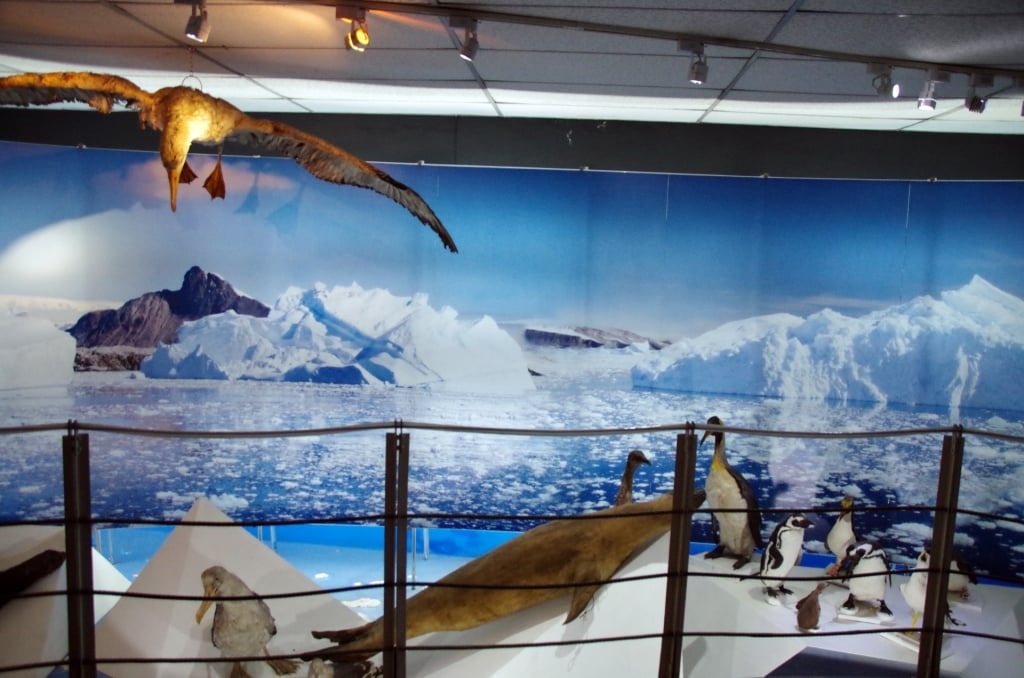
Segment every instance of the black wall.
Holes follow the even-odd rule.
[[[552,168],[587,168],[599,170],[784,177],[979,180],[1024,180],[1024,135],[979,135],[902,132],[875,132],[719,125],[620,122],[612,121],[313,114],[267,115],[322,137],[364,159],[377,162]],[[158,133],[140,129],[136,114],[128,112],[105,115],[90,111],[0,108],[0,139],[60,145],[158,150]],[[225,153],[258,156],[260,149],[229,144]]]

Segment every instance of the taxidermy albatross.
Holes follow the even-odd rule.
[[[454,241],[440,220],[418,193],[380,170],[320,138],[280,122],[251,117],[228,102],[187,86],[166,87],[149,93],[123,77],[87,72],[57,72],[53,73],[28,73],[0,78],[0,104],[41,105],[74,101],[86,103],[100,112],[109,113],[116,103],[137,109],[141,126],[161,131],[160,157],[168,175],[171,211],[176,209],[178,183],[191,183],[196,176],[185,159],[193,142],[220,146],[227,140],[260,146],[289,156],[314,176],[325,181],[370,189],[402,205],[438,235],[447,250],[458,252]],[[203,185],[213,198],[225,196],[225,189],[219,153],[217,164]]]

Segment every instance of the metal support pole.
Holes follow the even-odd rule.
[[[922,616],[921,639],[918,656],[917,677],[922,678],[938,677],[940,673],[942,639],[947,607],[948,578],[953,547],[963,456],[964,440],[961,426],[957,425],[951,435],[944,435],[940,465],[935,514],[930,552],[925,608]]]
[[[408,502],[409,458],[410,437],[408,433],[403,433],[398,436],[397,456],[396,521],[395,527],[396,541],[396,561],[394,634],[395,652],[395,678],[406,678],[406,597],[407,587]]]
[[[69,423],[68,434],[63,437],[63,460],[67,589],[68,643],[69,675],[73,678],[94,678],[97,674],[95,651],[93,581],[91,542],[91,496],[89,466],[89,435],[78,433],[77,424]]]
[[[407,433],[387,433],[385,475],[384,587],[383,670],[385,678],[405,678],[405,644],[407,564],[408,463],[409,437]]]
[[[664,622],[659,670],[659,678],[676,678],[680,676],[682,665],[682,633],[684,628],[686,595],[693,512],[695,508],[693,500],[697,447],[697,440],[692,423],[687,423],[687,433],[677,435],[673,500],[668,557]]]
[[[395,597],[396,549],[395,538],[397,457],[398,433],[388,433],[386,439],[385,472],[384,542],[383,611],[383,658],[382,667],[384,678],[395,678],[395,663],[393,654],[395,621]]]

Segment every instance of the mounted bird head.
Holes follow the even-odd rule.
[[[797,512],[788,516],[785,523],[787,527],[797,529],[805,529],[813,527],[813,523],[802,513]]]
[[[635,468],[637,466],[643,464],[649,464],[651,463],[644,453],[638,449],[634,449],[629,452],[627,459],[627,466]]]
[[[845,495],[840,502],[841,511],[840,512],[839,518],[842,518],[852,511],[855,503],[855,498],[851,495]]]
[[[242,580],[222,566],[213,566],[205,569],[201,576],[203,588],[203,599],[196,613],[196,623],[200,623],[207,610],[215,602],[221,602],[213,599],[224,597],[241,597],[254,595]]]
[[[840,566],[840,570],[847,573],[851,572],[859,564],[861,560],[879,550],[875,545],[867,541],[861,541],[850,545],[847,550],[847,554]]]
[[[716,443],[723,435],[723,433],[719,431],[714,431],[706,430],[700,441],[700,446],[702,446],[706,439],[710,436],[714,436]],[[724,426],[722,421],[718,416],[714,416],[709,417],[706,423],[713,426]]]

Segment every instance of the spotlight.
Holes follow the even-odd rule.
[[[872,81],[872,85],[878,95],[895,99],[899,97],[900,91],[900,87],[899,83],[892,80],[892,66],[883,64],[868,64],[868,71],[875,76]]]
[[[987,97],[978,97],[976,91],[978,87],[993,87],[995,78],[991,75],[979,74],[975,73],[970,75],[968,86],[968,92],[964,102],[966,107],[970,112],[983,113],[987,104]]]
[[[688,73],[688,79],[691,84],[702,85],[707,81],[709,69],[704,49],[704,44],[685,41],[680,41],[679,48],[691,52],[691,56]]]
[[[464,35],[459,55],[464,61],[472,62],[475,58],[479,50],[479,43],[477,31],[477,20],[470,18],[459,16],[450,16],[448,19],[449,26],[453,28],[464,28]]]
[[[352,25],[345,39],[346,48],[359,52],[364,52],[366,48],[370,43],[370,35],[367,27],[366,18],[366,8],[349,8],[338,6],[336,8],[336,20],[344,21]]]
[[[927,80],[918,98],[918,110],[925,110],[934,111],[937,104],[934,94],[935,86],[935,81]]]
[[[192,13],[187,22],[185,33],[186,37],[198,43],[203,43],[207,42],[211,29],[206,8],[206,0],[192,3]]]
[[[947,72],[938,70],[933,68],[928,70],[926,76],[926,80],[918,98],[918,110],[925,110],[934,111],[937,104],[935,97],[935,85],[938,83],[948,83],[951,75]]]

